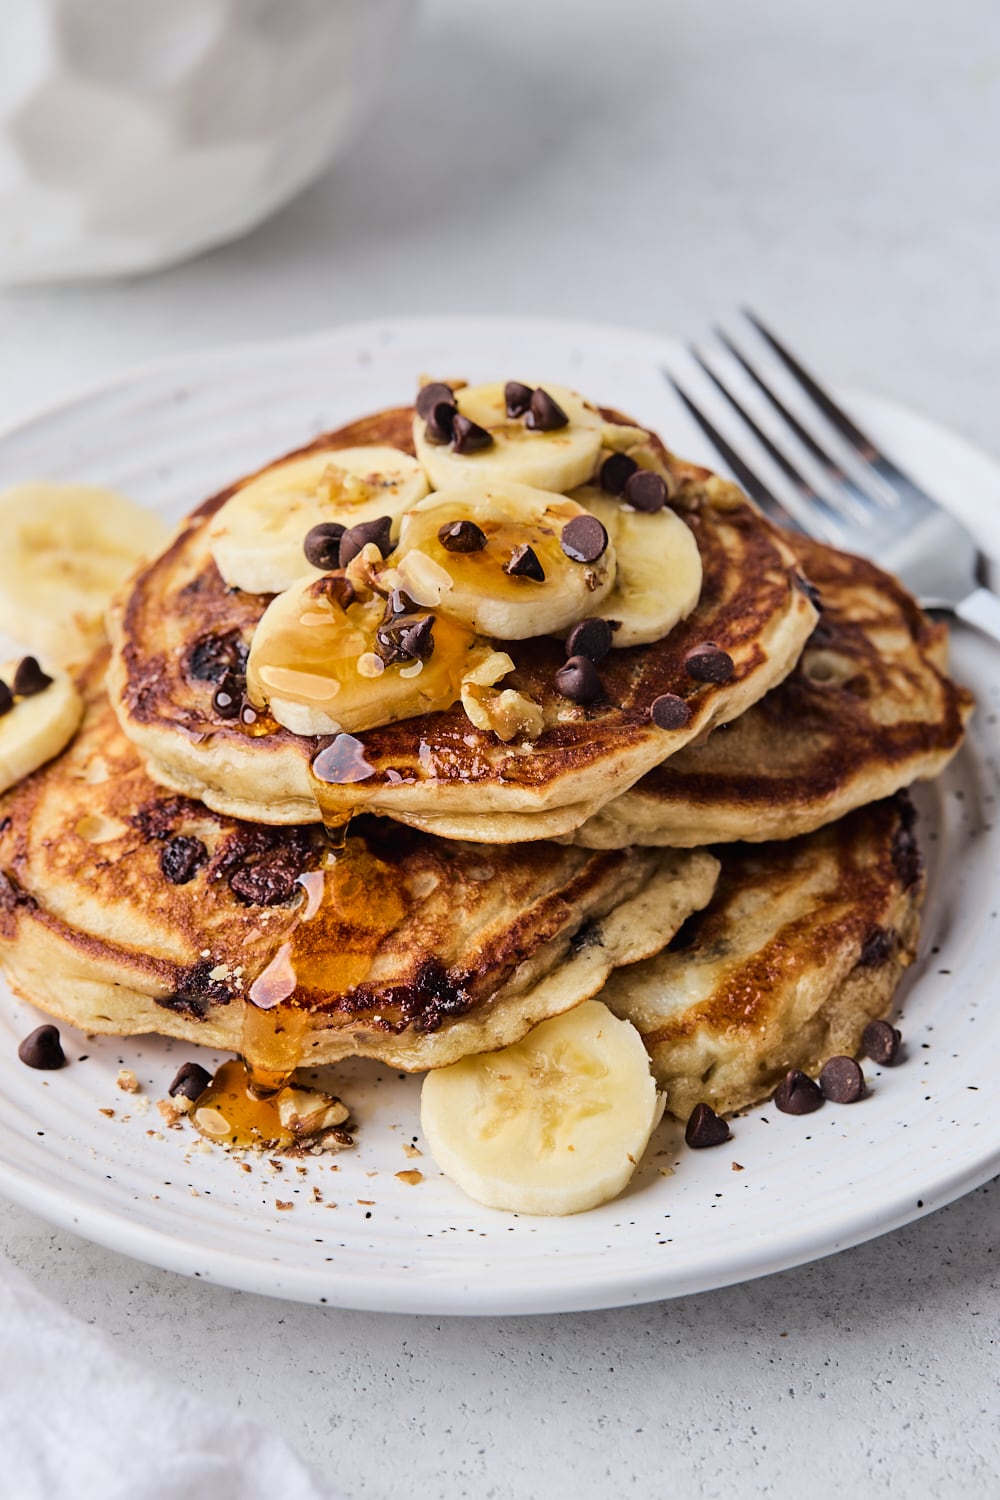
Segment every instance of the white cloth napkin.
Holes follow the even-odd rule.
[[[0,1494],[12,1500],[274,1500],[339,1500],[335,1491],[319,1487],[282,1439],[243,1416],[223,1410],[156,1376],[122,1355],[102,1331],[89,1327],[44,1297],[10,1264],[0,1259]]]

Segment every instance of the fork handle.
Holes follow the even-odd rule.
[[[1000,643],[1000,597],[985,587],[979,587],[955,606],[955,614],[966,623],[973,626]]]

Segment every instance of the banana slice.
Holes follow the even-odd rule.
[[[563,1215],[583,1211],[615,1197],[627,1185],[663,1111],[663,1097],[657,1095],[644,1045],[634,1026],[618,1021],[602,1003],[592,1000],[535,1027],[522,1041],[494,1053],[472,1056],[426,1075],[421,1094],[421,1126],[437,1166],[471,1197],[487,1206],[526,1214]]]
[[[422,500],[402,518],[398,551],[393,560],[401,586],[413,595],[414,556],[432,559],[439,584],[436,601],[442,611],[480,633],[503,641],[561,632],[596,608],[611,593],[616,577],[615,551],[591,524],[592,534],[573,543],[586,510],[571,499],[522,484],[486,481],[443,489]]]
[[[54,669],[36,679],[35,691],[14,697],[13,705],[0,718],[0,792],[7,790],[61,752],[72,738],[81,721],[84,709],[82,700],[71,678],[65,673]],[[0,681],[3,685],[2,702],[9,703],[15,684],[19,662],[15,659],[0,666]],[[37,687],[44,675],[51,678],[46,686]]]
[[[159,553],[169,533],[160,518],[113,491],[91,486],[32,482],[19,485],[0,495],[0,627],[51,662],[63,666],[84,661],[100,644],[104,636],[104,613],[113,594],[138,563]]]
[[[282,462],[242,484],[211,520],[207,533],[209,546],[223,580],[230,586],[254,593],[280,593],[306,574],[309,564],[303,549],[305,538],[316,524],[337,522],[347,528],[388,514],[394,520],[426,494],[429,487],[420,465],[410,455],[389,446],[364,446],[316,453]]]
[[[436,443],[428,439],[428,422],[418,415],[414,421],[414,439],[417,456],[435,488],[466,483],[473,477],[481,481],[507,480],[561,493],[587,482],[593,475],[601,446],[604,423],[599,413],[571,389],[547,383],[542,389],[568,419],[565,425],[545,429],[529,427],[526,416],[508,417],[504,383],[461,388],[453,397],[459,413],[489,435],[490,444],[475,451],[459,452],[453,440]]]
[[[576,491],[574,498],[599,520],[607,531],[618,563],[615,587],[602,602],[600,610],[587,608],[587,615],[599,614],[620,624],[612,639],[615,649],[646,644],[662,639],[696,607],[702,589],[702,563],[694,534],[678,515],[666,506],[652,514],[633,510],[591,486]]]
[[[392,615],[382,597],[353,598],[343,576],[305,577],[270,602],[255,631],[247,664],[247,692],[257,708],[267,705],[277,722],[300,736],[351,733],[448,707],[461,698],[464,680],[491,658],[494,662],[493,683],[513,669],[511,660],[477,638],[471,630],[445,616],[419,607]]]

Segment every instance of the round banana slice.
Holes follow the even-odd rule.
[[[421,501],[402,518],[399,546],[392,562],[401,586],[415,598],[420,594],[420,568],[434,578],[439,609],[477,632],[501,640],[518,640],[562,631],[591,612],[611,593],[616,577],[615,549],[592,523],[580,533],[580,523],[589,513],[573,500],[525,485],[487,481],[442,489]]]
[[[311,736],[355,732],[448,707],[461,698],[464,680],[488,659],[496,658],[495,681],[513,668],[509,657],[494,652],[465,626],[432,611],[407,606],[395,614],[381,596],[356,599],[342,574],[305,577],[272,600],[256,627],[247,664],[247,690],[251,703],[260,708],[266,705],[277,722],[298,735]]]
[[[209,546],[221,575],[228,585],[253,593],[280,593],[308,572],[309,564],[304,551],[305,538],[315,525],[335,522],[347,528],[388,514],[394,521],[427,493],[428,485],[420,465],[410,455],[389,446],[364,446],[339,450],[327,450],[281,462],[242,484],[211,520],[207,533]]]
[[[617,1196],[627,1185],[663,1111],[663,1097],[657,1094],[643,1042],[633,1025],[619,1022],[601,1002],[590,1000],[535,1027],[522,1041],[496,1052],[472,1056],[428,1074],[421,1089],[421,1125],[437,1166],[471,1197],[487,1206],[525,1214],[564,1215],[586,1210]]]
[[[12,703],[0,717],[0,792],[7,790],[61,752],[73,737],[82,719],[84,708],[82,700],[71,678],[65,673],[53,668],[50,673],[40,672],[30,657],[27,662],[36,669],[27,675],[30,680],[22,682],[26,674],[17,659],[0,664],[0,702],[5,705]]]
[[[651,514],[633,510],[593,487],[577,490],[575,498],[606,527],[618,563],[615,587],[603,600],[600,610],[587,608],[587,615],[599,614],[619,623],[613,637],[613,648],[637,646],[661,640],[696,607],[702,589],[702,562],[694,534],[678,515],[666,506]]]
[[[161,551],[169,532],[160,518],[117,493],[95,486],[33,482],[18,485],[0,496],[0,628],[60,666],[80,663],[92,654],[104,638],[104,614],[113,594],[138,564]]]
[[[567,420],[561,425],[532,425],[530,407],[522,416],[509,417],[503,382],[460,389],[453,398],[460,417],[475,425],[471,434],[450,437],[447,429],[418,415],[414,421],[415,450],[435,489],[467,482],[472,476],[481,481],[507,480],[561,493],[587,482],[593,474],[601,447],[604,422],[599,412],[574,391],[553,383],[535,389],[552,402],[555,410],[543,401],[542,424]]]

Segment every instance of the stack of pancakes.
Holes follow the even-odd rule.
[[[590,704],[569,703],[553,684],[566,652],[548,637],[504,643],[514,662],[513,685],[543,708],[544,732],[519,744],[472,725],[460,706],[364,732],[365,780],[336,787],[360,886],[312,927],[312,949],[282,1007],[297,1016],[301,1062],[326,1063],[361,1054],[409,1071],[435,1068],[518,1040],[540,1022],[597,995],[641,1031],[671,1111],[683,1119],[698,1101],[727,1112],[760,1100],[791,1067],[815,1072],[831,1053],[857,1053],[864,1024],[888,1011],[899,975],[914,955],[923,882],[906,786],[939,773],[960,744],[972,699],[946,676],[946,636],[880,568],[773,527],[734,486],[659,449],[673,508],[696,537],[704,575],[698,606],[660,642],[612,651],[600,665],[602,696]],[[268,597],[225,587],[205,534],[231,489],[199,506],[163,553],[139,573],[111,613],[111,643],[80,675],[88,711],[64,753],[2,797],[0,836],[0,956],[14,990],[56,1017],[96,1033],[158,1032],[239,1053],[251,989],[301,930],[303,910],[333,867],[308,768],[325,744],[251,715],[224,719],[213,706],[219,683],[238,678]],[[320,439],[307,452],[383,443],[413,454],[412,409],[387,410]],[[686,663],[709,642],[733,664],[725,680],[694,680]],[[666,723],[653,705],[681,699],[686,714]]]

